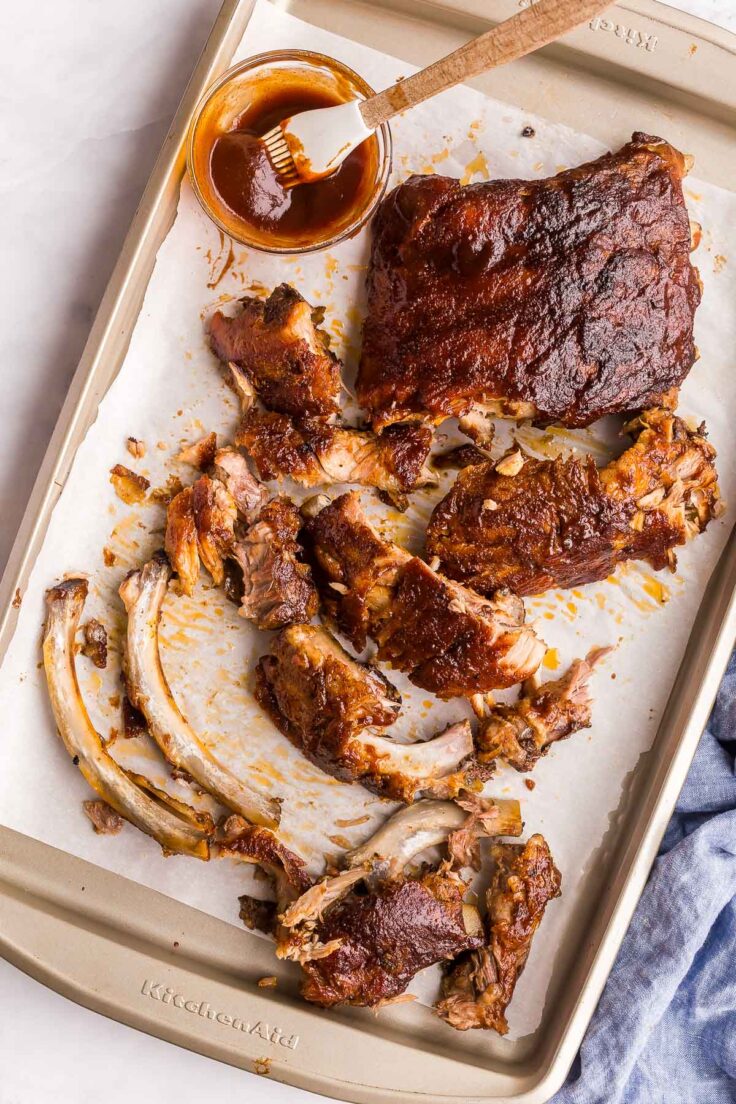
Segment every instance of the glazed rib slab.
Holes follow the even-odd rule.
[[[681,183],[687,167],[684,156],[663,139],[638,132],[621,149],[542,181],[494,180],[466,185],[439,175],[412,176],[386,196],[375,220],[357,397],[378,429],[394,422],[417,418],[435,422],[469,413],[474,404],[497,404],[500,413],[583,427],[606,415],[655,405],[682,382],[694,362],[693,317],[702,296],[697,274],[690,262],[691,232]]]

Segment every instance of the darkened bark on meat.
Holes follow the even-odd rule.
[[[499,180],[463,186],[456,180],[435,175],[411,177],[385,197],[375,221],[362,354],[357,383],[358,401],[368,410],[376,430],[392,422],[418,418],[437,422],[490,401],[499,413],[582,427],[609,413],[638,410],[662,401],[667,392],[681,384],[694,362],[693,317],[701,296],[698,274],[690,262],[691,236],[681,183],[685,170],[684,157],[664,140],[637,132],[620,150],[546,180]]]
[[[510,686],[534,673],[540,663],[545,647],[526,623],[523,602],[511,593],[498,591],[489,601],[435,573],[427,564],[379,536],[362,513],[356,493],[337,499],[307,522],[306,533],[318,570],[317,579],[324,605],[356,649],[362,650],[369,635],[378,643],[378,658],[409,674],[412,682],[445,698]]]
[[[714,463],[715,452],[700,430],[691,430],[682,419],[661,408],[644,412],[632,427],[637,442],[600,471],[591,458],[527,459],[519,473],[510,476],[499,473],[490,461],[463,470],[449,492],[435,508],[426,535],[427,553],[440,558],[442,571],[483,594],[490,594],[504,585],[523,595],[540,593],[552,587],[572,587],[608,577],[621,561],[644,560],[657,570],[675,563],[674,549],[705,528],[722,510]]]
[[[260,659],[256,674],[256,698],[282,733],[322,770],[344,781],[356,781],[380,795],[411,803],[421,796],[454,797],[462,790],[479,789],[492,770],[477,761],[469,722],[459,722],[431,739],[408,744],[394,741],[383,730],[393,723],[400,712],[400,697],[394,686],[374,667],[357,662],[323,629],[308,625],[291,626],[276,637],[269,653]]]
[[[107,632],[103,624],[92,617],[84,626],[84,643],[81,650],[98,668],[103,669],[107,667],[108,645]]]
[[[270,652],[259,660],[256,672],[256,698],[280,730],[314,762],[329,773],[345,781],[354,781],[375,768],[369,750],[352,739],[365,729],[389,727],[399,715],[401,698],[398,692],[377,668],[359,663],[350,657],[325,630],[303,625],[287,628],[272,642]]]
[[[407,492],[436,480],[426,463],[432,440],[432,432],[428,427],[406,425],[390,427],[380,435],[313,419],[298,418],[270,410],[251,409],[244,417],[234,440],[250,454],[261,478],[281,480],[288,477],[305,486],[329,485],[335,483],[353,483],[374,487],[394,494]]]
[[[210,341],[214,352],[224,363],[233,362],[245,371],[265,405],[274,410],[297,416],[329,416],[339,411],[340,374],[339,363],[328,347],[326,336],[315,325],[313,309],[294,288],[282,283],[265,301],[252,297],[241,299],[241,311],[230,319],[217,310],[210,322]]]
[[[463,921],[462,900],[466,885],[433,872],[420,879],[385,883],[375,891],[363,896],[353,893],[326,911],[319,928],[319,937],[323,944],[338,938],[342,945],[329,956],[303,963],[306,980],[301,989],[305,999],[324,1006],[340,1004],[374,1005],[402,994],[411,980],[422,969],[482,944],[482,936],[467,933]]]

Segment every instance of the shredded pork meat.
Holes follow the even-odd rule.
[[[436,1011],[447,1023],[460,1031],[475,1028],[492,1029],[503,1035],[508,1032],[506,1011],[531,949],[532,941],[549,901],[559,896],[561,891],[561,877],[553,861],[546,841],[537,833],[524,844],[497,844],[491,851],[496,865],[492,883],[487,894],[486,940],[483,946],[457,958],[446,971]]]

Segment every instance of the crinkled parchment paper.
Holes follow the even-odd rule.
[[[150,501],[131,507],[120,501],[109,481],[110,468],[120,462],[147,476],[155,489],[176,475],[186,484],[195,474],[175,458],[180,447],[214,428],[224,443],[237,423],[237,407],[206,344],[204,323],[211,311],[289,280],[313,303],[326,305],[326,325],[350,381],[355,368],[369,240],[367,232],[322,255],[275,259],[228,243],[201,212],[185,180],[176,221],[160,252],[125,362],[78,452],[23,598],[16,635],[0,673],[0,715],[3,719],[0,820],[13,828],[237,924],[237,895],[252,887],[249,870],[228,860],[200,863],[182,858],[163,859],[158,846],[128,825],[118,838],[96,837],[81,808],[90,793],[58,741],[47,701],[39,648],[44,589],[67,573],[87,573],[91,588],[86,615],[101,619],[110,633],[111,659],[103,672],[80,655],[78,665],[85,699],[99,731],[107,738],[120,731],[120,651],[125,619],[116,590],[125,573],[163,544],[164,506]],[[510,770],[500,771],[489,792],[521,797],[527,833],[544,832],[563,875],[563,898],[551,907],[515,999],[511,1019],[514,1036],[536,1028],[565,934],[600,871],[634,771],[649,750],[706,584],[732,523],[729,513],[680,554],[677,574],[654,574],[631,564],[609,581],[527,602],[549,647],[541,674],[552,676],[593,645],[619,645],[594,676],[594,727],[552,750],[535,771],[533,792]],[[313,869],[364,838],[392,807],[358,786],[337,783],[312,766],[273,728],[252,699],[254,663],[267,647],[267,636],[253,629],[203,576],[192,600],[168,595],[163,622],[164,661],[171,684],[186,715],[225,762],[284,799],[283,840],[305,855]],[[493,177],[543,177],[602,153],[599,142],[463,88],[448,92],[394,122],[394,184],[412,172],[449,174],[468,182]],[[705,288],[696,329],[701,356],[682,391],[682,411],[704,420],[719,451],[724,496],[732,501],[736,479],[733,443],[736,329],[736,196],[688,178],[686,199],[704,234],[696,256]],[[235,59],[286,45],[320,50],[346,61],[378,89],[412,70],[407,64],[298,21],[260,0]],[[425,737],[468,712],[464,703],[440,704],[392,674],[405,696],[402,734]],[[600,462],[610,455],[613,438],[600,424],[585,432],[522,428],[517,435],[527,447],[547,456],[569,447],[592,451]],[[431,506],[455,476],[448,472],[434,494],[418,494],[406,516],[376,505],[387,533],[418,549]],[[191,801],[199,800],[186,784],[173,782],[156,748],[147,738],[126,741],[119,735],[112,754]],[[134,461],[124,446],[129,434],[146,443],[146,457]],[[499,440],[508,440],[514,426],[504,425]]]

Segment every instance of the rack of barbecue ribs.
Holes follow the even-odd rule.
[[[368,307],[356,393],[377,431],[396,421],[424,420],[432,423],[484,409],[505,416],[584,427],[604,415],[656,405],[681,384],[696,359],[692,322],[702,294],[698,274],[690,263],[691,231],[682,189],[687,159],[663,139],[637,133],[618,151],[546,180],[500,180],[463,186],[456,180],[435,175],[411,177],[385,197],[376,219],[368,285]]]
[[[561,879],[544,838],[537,833],[524,844],[496,844],[491,851],[496,865],[492,882],[486,896],[486,939],[483,946],[460,956],[446,971],[443,981],[441,998],[436,1007],[438,1014],[449,1024],[459,1030],[475,1028],[492,1029],[503,1035],[509,1031],[505,1013],[529,954],[533,938],[549,901],[561,895]]]
[[[492,772],[477,762],[470,723],[466,720],[455,724],[430,740],[402,744],[385,733],[400,715],[401,695],[377,668],[354,660],[326,630],[309,625],[294,625],[281,631],[257,665],[255,697],[280,731],[313,762],[329,774],[343,781],[356,781],[383,796],[410,803],[422,796],[452,798],[462,790],[479,789]]]
[[[539,460],[528,458],[515,474],[503,474],[492,461],[465,467],[444,499],[435,507],[426,534],[427,554],[439,557],[442,572],[482,594],[490,594],[503,585],[522,595],[538,594],[550,588],[572,587],[608,577],[620,562],[643,559],[656,569],[677,564],[674,549],[702,531],[723,510],[714,463],[715,451],[706,439],[704,426],[694,429],[666,408],[647,410],[627,427],[637,440],[620,457],[599,470],[590,456]]]
[[[358,652],[362,650],[369,636],[378,644],[377,658],[408,674],[411,682],[444,698],[471,695],[513,685],[530,676],[540,664],[546,647],[526,621],[523,601],[509,591],[500,590],[488,600],[438,574],[432,568],[397,545],[381,538],[363,514],[357,491],[336,498],[306,523],[305,538],[317,566],[316,579],[325,609]]]

